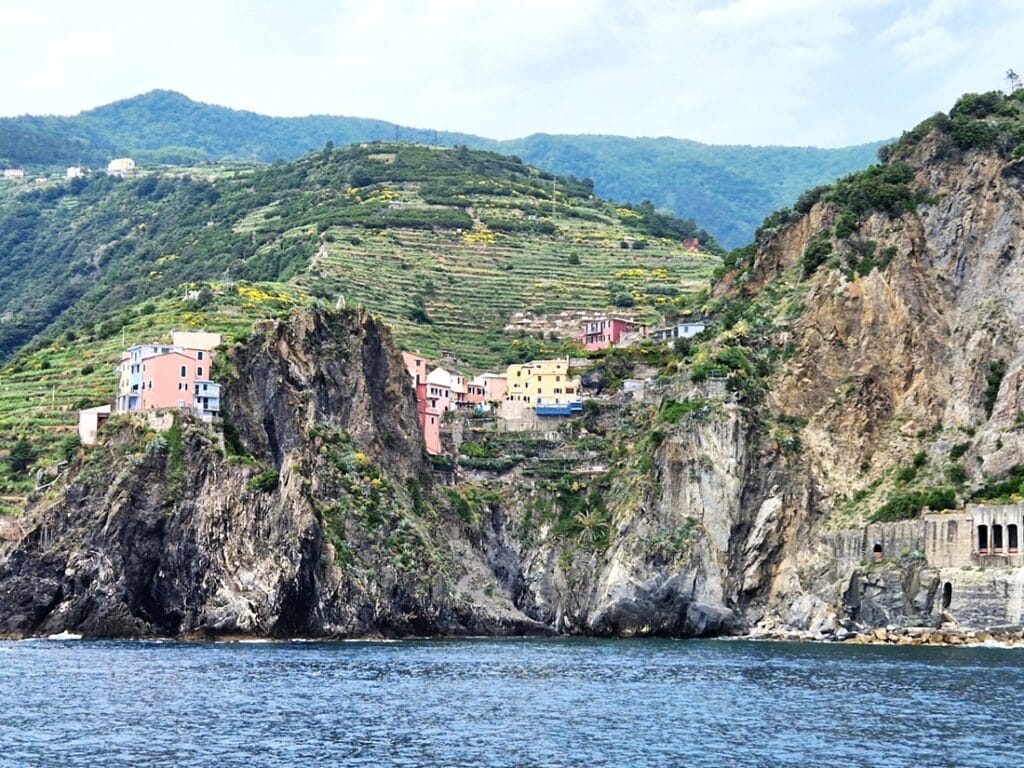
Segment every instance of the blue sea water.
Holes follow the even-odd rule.
[[[913,648],[716,641],[609,641],[560,639],[328,643],[215,644],[64,641],[0,642],[0,766],[12,766],[730,766],[1020,766],[1024,760],[1024,649]]]

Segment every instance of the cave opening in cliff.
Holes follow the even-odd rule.
[[[991,535],[991,547],[994,552],[1002,550],[1003,546],[1002,525],[993,525]]]
[[[946,582],[943,587],[942,606],[942,610],[947,610],[950,608],[952,597],[952,586],[951,582]]]
[[[986,525],[977,525],[978,547],[978,551],[982,554],[987,554],[988,548],[988,530]]]
[[[1007,527],[1007,538],[1008,552],[1013,553],[1017,553],[1019,549],[1019,535],[1018,526],[1015,524],[1009,524]]]

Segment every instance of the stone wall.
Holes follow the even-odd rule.
[[[841,573],[856,568],[862,563],[876,559],[874,553],[876,545],[881,547],[879,559],[896,557],[902,553],[925,552],[925,528],[923,519],[889,523],[873,523],[864,528],[845,530],[826,535],[834,553],[837,570]]]
[[[947,610],[961,625],[975,627],[988,627],[1004,625],[1019,625],[1024,623],[1024,568],[940,568],[939,573],[940,583],[936,600],[936,611]]]
[[[954,513],[946,514],[938,513],[926,515],[924,520],[925,530],[924,552],[929,565],[939,568],[948,568],[971,565],[973,528],[971,519],[966,513]]]

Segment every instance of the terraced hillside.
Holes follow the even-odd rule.
[[[205,329],[222,333],[227,343],[249,332],[255,319],[283,315],[309,298],[283,290],[277,285],[234,284],[222,285],[214,284],[200,291],[197,299],[178,292],[118,312],[105,327],[84,327],[24,351],[0,370],[0,453],[5,453],[20,437],[28,438],[36,455],[57,459],[63,443],[73,448],[77,430],[77,410],[112,402],[117,380],[114,371],[124,347],[156,339],[169,340],[170,330]],[[0,463],[0,513],[21,506],[24,493],[36,485],[31,478],[14,476],[5,463]]]
[[[493,338],[516,310],[598,309],[635,304],[652,319],[708,275],[716,259],[683,250],[683,239],[700,238],[703,251],[718,252],[713,240],[693,223],[654,211],[653,206],[618,207],[593,196],[590,183],[556,177],[494,153],[404,145],[376,144],[320,151],[291,164],[247,168],[174,170],[124,181],[101,177],[31,189],[0,205],[0,360],[34,337],[44,340],[87,323],[105,323],[110,314],[191,281],[231,278],[295,283],[317,297],[364,305],[398,327],[400,340],[432,352],[449,348],[477,365],[497,362],[501,342]]]
[[[383,144],[324,150],[287,165],[178,168],[122,181],[104,177],[26,186],[0,202],[0,362],[0,462],[18,439],[27,438],[37,451],[56,458],[63,437],[74,435],[77,409],[110,401],[114,385],[112,370],[123,346],[162,336],[175,328],[204,328],[231,336],[248,330],[252,321],[312,301],[365,307],[393,326],[399,344],[432,355],[450,351],[473,369],[495,366],[524,348],[502,331],[515,312],[555,313],[565,310],[627,310],[652,321],[678,312],[688,295],[703,287],[718,261],[716,243],[693,224],[656,211],[649,205],[617,206],[593,196],[589,182],[555,177],[500,154]],[[0,472],[0,496],[15,496],[32,482]],[[702,239],[700,253],[683,247],[688,238]],[[560,345],[549,338],[544,342],[551,351]]]

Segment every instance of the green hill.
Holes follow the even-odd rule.
[[[846,148],[715,146],[671,138],[628,138],[612,136],[554,136],[539,134],[506,142],[460,133],[411,128],[377,120],[330,116],[279,118],[195,102],[172,91],[154,91],[68,117],[25,117],[0,120],[0,163],[39,165],[82,163],[97,165],[118,154],[129,154],[141,161],[183,163],[205,159],[262,162],[292,160],[331,141],[337,145],[370,141],[402,141],[449,146],[457,144],[519,156],[526,162],[561,174],[594,179],[596,193],[620,201],[651,200],[656,206],[700,222],[728,248],[749,242],[758,223],[771,211],[792,204],[802,189],[830,181],[872,163],[881,142]]]
[[[652,206],[620,207],[595,197],[586,183],[556,177],[499,154],[398,144],[375,144],[316,152],[293,163],[264,166],[211,166],[151,174],[123,181],[100,174],[25,191],[0,206],[0,359],[8,357],[33,338],[91,326],[116,326],[118,310],[191,282],[223,278],[289,283],[306,295],[366,305],[396,326],[402,339],[427,351],[456,350],[471,362],[490,364],[502,356],[500,333],[515,311],[547,312],[635,304],[654,319],[657,308],[670,311],[676,296],[707,275],[716,260],[710,256],[685,252],[681,240],[697,236],[715,253],[715,242],[691,223],[655,211]]]
[[[74,434],[76,409],[110,400],[114,391],[113,367],[123,346],[164,335],[174,328],[204,328],[236,337],[256,320],[316,301],[366,307],[393,326],[399,344],[435,356],[449,351],[473,368],[498,366],[513,358],[560,351],[561,339],[525,339],[502,332],[516,311],[549,314],[575,309],[614,310],[625,304],[639,317],[654,321],[677,312],[688,297],[704,286],[719,257],[683,247],[684,239],[708,236],[692,224],[643,206],[617,206],[594,196],[588,184],[554,176],[497,153],[402,144],[374,144],[319,151],[292,163],[181,168],[120,181],[101,174],[33,188],[0,200],[0,362],[0,446],[10,446],[23,435],[52,456],[62,437]],[[26,481],[0,476],[0,497],[24,491]]]

